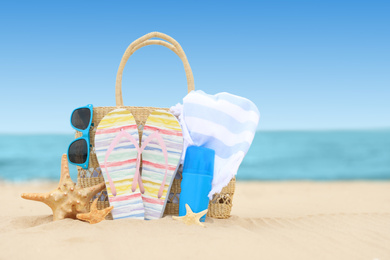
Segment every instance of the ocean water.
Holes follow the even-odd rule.
[[[292,131],[270,132],[258,132],[247,155],[240,167],[238,174],[238,179],[247,180],[354,180],[358,179],[371,180],[390,180],[390,130],[378,130],[374,131]]]
[[[390,130],[378,130],[374,131],[302,131],[258,132],[247,155],[239,168],[237,179],[242,180],[354,180],[358,179],[371,180],[390,180]],[[74,139],[73,135],[0,135],[0,179],[17,182],[43,179],[58,180],[60,172],[61,155],[65,153],[70,142]],[[76,166],[70,165],[72,180],[77,180]]]

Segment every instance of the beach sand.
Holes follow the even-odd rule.
[[[156,221],[124,220],[107,220],[95,225],[70,219],[53,222],[50,208],[42,203],[21,199],[20,194],[24,192],[46,192],[56,187],[58,183],[24,184],[0,183],[0,259],[173,259],[354,259],[381,260],[390,259],[390,182],[237,182],[234,204],[231,218],[224,220],[207,218],[205,229],[199,226],[187,226],[168,216]]]

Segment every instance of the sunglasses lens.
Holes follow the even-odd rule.
[[[88,154],[88,150],[87,143],[84,139],[78,139],[71,144],[68,151],[68,157],[69,159],[72,163],[81,164],[85,163],[87,159]]]
[[[86,108],[81,108],[76,110],[72,113],[71,122],[74,127],[79,129],[84,130],[88,127],[91,117],[91,113],[90,109]]]

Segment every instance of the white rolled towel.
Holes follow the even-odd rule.
[[[177,116],[182,127],[184,142],[182,161],[185,159],[185,152],[188,146],[193,145],[209,148],[215,150],[215,156],[214,175],[212,185],[212,189],[209,194],[209,198],[212,199],[212,195],[221,191],[237,173],[239,167],[251,144],[255,135],[260,116],[260,114],[255,104],[248,99],[234,95],[225,92],[214,95],[210,95],[199,90],[190,92],[183,100],[183,105],[179,104],[171,108],[171,113]]]

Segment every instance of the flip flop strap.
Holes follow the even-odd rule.
[[[122,129],[121,128],[120,132],[114,139],[111,143],[107,150],[105,157],[104,163],[104,167],[106,171],[106,173],[110,186],[111,192],[113,196],[116,196],[116,189],[111,177],[108,171],[107,166],[107,162],[108,158],[115,147],[119,141],[122,137],[127,137],[128,140],[131,141],[137,150],[138,154],[137,156],[136,171],[134,178],[133,177],[132,189],[133,193],[135,191],[137,182],[140,182],[139,174],[140,176],[138,164],[139,164],[139,159],[141,152],[141,151],[137,142],[134,137],[127,132]]]
[[[140,154],[144,150],[146,146],[153,138],[157,138],[158,141],[160,145],[161,146],[165,161],[165,172],[163,180],[158,193],[158,198],[161,198],[162,196],[166,181],[167,174],[168,170],[168,155],[165,143],[162,137],[159,133],[159,129],[152,134],[151,135],[150,134],[144,142],[140,150]]]

